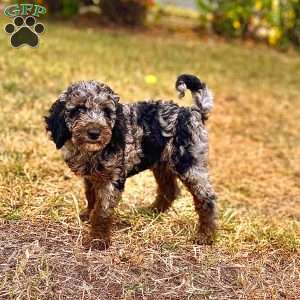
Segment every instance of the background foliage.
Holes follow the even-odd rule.
[[[135,26],[144,26],[147,14],[147,11],[152,4],[154,4],[154,1],[148,0],[101,0],[99,3],[102,14],[110,21],[115,23],[128,25]]]
[[[79,12],[79,5],[94,5],[100,7],[102,16],[108,21],[114,23],[123,25],[138,26],[143,26],[145,23],[148,8],[155,2],[151,0],[102,0],[98,1],[90,0],[40,0],[39,3],[44,5],[47,7],[50,14],[53,15],[68,17],[75,15]]]
[[[291,42],[299,46],[300,44],[300,0],[245,0],[197,0],[200,14],[201,25],[205,28],[210,29],[219,34],[228,37],[251,37],[265,40],[271,45],[284,45]]]
[[[195,0],[198,6],[198,12],[200,16],[200,25],[203,30],[216,33],[223,36],[233,38],[251,38],[265,41],[270,45],[283,48],[292,43],[297,46],[300,46],[300,0]],[[46,6],[50,15],[66,17],[70,17],[78,14],[80,7],[89,5],[100,8],[101,15],[98,17],[107,21],[124,26],[145,26],[149,11],[153,15],[158,14],[163,6],[159,4],[163,1],[147,0],[38,0],[33,2]],[[150,10],[153,6],[160,9],[154,9]],[[176,6],[172,6],[175,8],[184,11]]]

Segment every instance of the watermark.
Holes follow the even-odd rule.
[[[27,45],[31,47],[37,47],[39,43],[39,34],[43,33],[45,29],[44,24],[37,22],[36,18],[46,14],[46,8],[40,5],[34,4],[14,4],[16,5],[11,5],[5,8],[4,15],[13,19],[12,23],[8,23],[4,28],[5,32],[10,35],[10,43],[12,47],[17,48],[22,46]]]

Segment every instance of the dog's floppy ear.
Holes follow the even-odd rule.
[[[65,106],[65,101],[61,101],[59,98],[51,107],[49,111],[49,115],[45,117],[46,127],[47,132],[50,132],[52,140],[53,140],[56,145],[56,149],[60,149],[71,136],[71,134],[67,127],[64,116]]]

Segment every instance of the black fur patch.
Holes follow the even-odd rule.
[[[183,83],[186,85],[187,89],[191,90],[191,92],[195,92],[200,90],[204,88],[205,86],[205,84],[200,81],[199,78],[193,75],[187,74],[183,74],[178,77],[176,82],[175,85],[176,90],[178,86]]]
[[[158,117],[158,113],[160,105],[160,102],[155,102],[151,103],[147,102],[140,102],[137,107],[137,125],[143,128],[144,135],[143,135],[141,143],[142,153],[140,156],[141,163],[137,165],[131,170],[129,171],[128,176],[131,176],[136,174],[151,167],[160,160],[161,154],[167,142],[167,138],[162,135],[161,127],[159,123]]]
[[[113,155],[118,152],[120,151],[124,151],[125,147],[125,138],[126,132],[125,119],[122,106],[121,104],[117,104],[116,115],[116,122],[112,132],[112,136],[109,144],[107,145],[103,151],[102,156],[103,158],[107,159],[107,157]]]
[[[57,100],[52,106],[49,111],[49,116],[45,118],[46,125],[48,130],[51,132],[52,138],[56,145],[57,150],[58,149],[62,148],[62,147],[67,140],[71,138],[71,134],[66,125],[65,120],[64,112],[65,108],[65,103],[61,101]]]

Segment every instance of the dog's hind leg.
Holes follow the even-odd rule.
[[[173,202],[179,194],[180,191],[176,180],[176,176],[167,166],[163,164],[152,169],[155,178],[158,185],[157,188],[157,195],[155,200],[151,207],[152,209],[158,212],[163,212],[167,210],[171,206]]]
[[[196,242],[199,244],[212,244],[215,235],[216,225],[216,210],[215,206],[216,196],[212,187],[209,180],[208,172],[206,168],[195,165],[191,167],[188,171],[181,175],[178,176],[191,193],[194,201],[195,209],[199,217],[199,223],[198,232],[196,238]]]
[[[83,221],[89,221],[90,215],[91,212],[94,207],[95,202],[96,198],[95,189],[93,184],[90,180],[86,179],[84,179],[85,197],[86,195],[87,204],[88,204],[86,209],[82,210],[80,214],[80,219]]]

